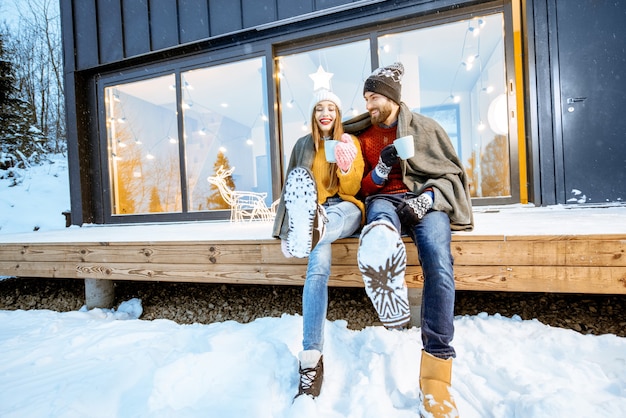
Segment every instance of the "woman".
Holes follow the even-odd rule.
[[[359,190],[364,168],[364,163],[358,139],[343,132],[341,120],[341,104],[339,98],[327,89],[316,93],[312,103],[311,132],[298,140],[293,149],[287,171],[288,175],[277,210],[272,236],[281,239],[281,247],[286,257],[309,258],[303,292],[303,351],[299,353],[299,365],[300,381],[298,395],[306,394],[315,398],[319,395],[323,378],[323,338],[328,302],[327,286],[331,267],[331,243],[340,238],[348,237],[356,232],[364,220],[364,204],[355,197]],[[334,146],[334,153],[329,153],[329,159],[336,162],[328,162],[325,150]]]

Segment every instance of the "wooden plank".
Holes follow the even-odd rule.
[[[477,241],[453,242],[451,246],[456,265],[510,265],[531,266],[535,265],[552,266],[626,266],[626,242],[605,240],[528,241]],[[409,263],[414,264],[410,252],[409,250]]]
[[[5,261],[0,258],[0,276],[30,277],[41,278],[73,278],[82,279],[82,277],[76,275],[76,263],[36,262]]]
[[[455,277],[458,290],[484,290],[530,292],[581,293],[598,294],[626,294],[626,267],[588,267],[554,266],[462,266],[455,268]]]
[[[262,257],[261,244],[241,244],[234,242],[227,244],[214,244],[203,242],[179,245],[118,243],[114,244],[83,243],[73,244],[42,244],[20,245],[9,244],[0,246],[0,260],[64,262],[68,261],[81,262],[102,262],[113,261],[120,262],[151,263],[155,262],[166,263],[194,264],[239,263],[262,263]]]
[[[1,274],[22,277],[35,277],[122,280],[226,283],[271,284],[302,284],[307,266],[267,264],[224,264],[208,266],[201,264],[183,265],[179,264],[89,263],[20,263],[0,262]],[[605,294],[626,294],[626,267],[525,266],[455,266],[457,289],[464,290],[534,292],[551,292]],[[334,286],[363,286],[361,275],[355,266],[333,266],[329,285]],[[417,266],[408,266],[406,274],[408,287],[423,287],[423,277],[421,269]]]
[[[118,263],[103,265],[81,263],[76,267],[79,275],[85,278],[116,280],[133,280],[189,282],[228,283],[269,284],[288,285],[303,284],[307,266],[273,265],[269,264],[257,265],[242,264],[222,265],[214,265],[209,269],[201,265],[186,265],[188,266],[162,264],[146,266],[131,265]],[[363,286],[361,275],[356,268],[339,267],[333,269],[332,285],[351,286]]]

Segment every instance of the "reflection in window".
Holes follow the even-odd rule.
[[[221,168],[233,171],[226,182],[228,190],[248,191],[266,194],[266,205],[271,206],[271,174],[269,156],[269,131],[267,115],[267,89],[264,81],[266,72],[264,57],[239,62],[184,72],[180,78],[182,85],[178,85],[177,77],[173,74],[141,81],[121,84],[105,88],[107,138],[110,155],[109,162],[111,181],[112,215],[119,215],[195,211],[230,209],[217,187],[206,180]],[[177,88],[181,91],[184,129],[183,141],[179,137],[179,118],[177,114]],[[184,158],[185,179],[181,175],[181,154]],[[183,189],[188,198],[183,202]]]
[[[499,13],[413,31],[383,36],[379,38],[380,65],[388,65],[396,61],[402,62],[405,68],[402,91],[402,100],[411,108],[436,120],[446,129],[464,164],[470,181],[471,194],[475,197],[502,197],[511,196],[509,142],[506,93],[506,82],[503,34],[503,16]]]
[[[185,141],[185,154],[189,211],[196,211],[226,209],[230,208],[216,186],[207,182],[207,177],[213,175],[222,166],[224,170],[235,169],[226,182],[231,190],[259,192],[267,193],[266,205],[271,205],[271,176],[269,156],[269,130],[267,114],[267,89],[264,81],[266,71],[264,57],[234,63],[190,71],[182,73],[182,88]]]
[[[290,55],[278,57],[281,110],[280,112],[285,168],[296,140],[310,131],[311,105],[314,90],[323,87],[331,89],[342,101],[342,116],[344,120],[365,112],[364,103],[362,92],[364,82],[371,72],[371,67],[369,41],[367,40]]]
[[[174,74],[148,80],[130,83],[105,88],[106,118],[107,135],[111,181],[112,215],[120,215],[165,212],[178,212],[182,210],[179,162],[179,140],[177,132],[176,101]]]

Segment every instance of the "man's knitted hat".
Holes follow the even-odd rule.
[[[341,110],[341,101],[338,96],[331,91],[326,89],[319,89],[314,92],[313,100],[312,98],[310,109],[312,113],[318,103],[322,101],[330,101],[334,103],[339,110]]]
[[[382,67],[375,70],[373,72],[367,79],[364,84],[363,93],[367,92],[371,92],[384,95],[398,104],[401,102],[401,80],[404,73],[404,68],[402,63],[397,62],[386,67]]]

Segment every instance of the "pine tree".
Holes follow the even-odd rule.
[[[218,189],[215,185],[211,184],[210,189],[212,191],[211,195],[207,199],[207,207],[209,210],[226,209],[230,208],[229,204],[223,199]],[[227,157],[220,151],[217,156],[216,162],[214,164],[214,172],[221,168],[226,171],[230,169],[230,165]],[[236,187],[231,175],[226,178],[226,183],[227,187],[231,190],[235,190]]]
[[[486,148],[481,160],[481,188],[483,197],[489,197],[506,196],[510,195],[510,172],[508,142],[507,137],[503,135],[496,135]]]
[[[154,213],[158,213],[163,212],[163,208],[161,204],[158,188],[156,186],[152,186],[149,207],[149,212]]]
[[[8,170],[8,177],[13,175],[13,168],[19,167],[24,168],[33,163],[39,162],[46,154],[45,146],[46,140],[40,129],[36,128],[33,107],[19,97],[19,92],[16,87],[16,79],[13,66],[10,57],[10,52],[5,47],[5,35],[0,32],[0,166],[0,170]]]

